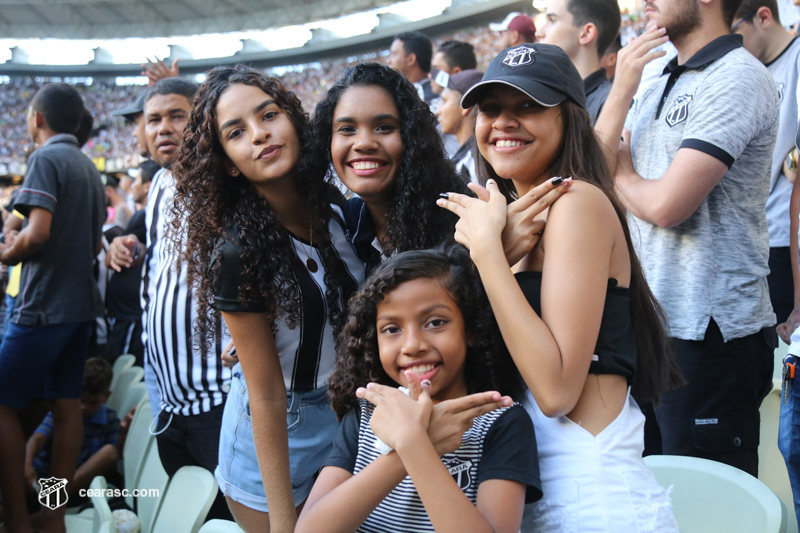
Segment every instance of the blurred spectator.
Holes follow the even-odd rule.
[[[433,47],[429,38],[421,32],[405,32],[397,35],[391,45],[388,65],[400,71],[407,80],[414,84],[422,100],[429,104],[435,97],[428,74],[430,72],[433,52]]]
[[[30,531],[32,525],[25,506],[24,489],[24,442],[18,411],[42,396],[53,399],[54,433],[52,475],[72,482],[80,449],[82,426],[80,407],[81,383],[93,320],[105,313],[93,275],[95,254],[98,250],[105,210],[103,187],[96,168],[79,150],[76,136],[84,111],[84,103],[76,90],[64,84],[49,84],[38,91],[29,108],[27,123],[30,137],[39,147],[31,157],[25,181],[14,203],[14,208],[27,217],[24,227],[15,238],[0,246],[0,261],[13,266],[24,260],[21,270],[22,285],[7,333],[0,348],[0,435],[0,487],[6,506],[6,527],[13,531]],[[37,530],[64,530],[64,508],[42,512]]]
[[[618,52],[621,48],[621,37],[618,35],[610,44],[601,58],[601,66],[606,70],[606,76],[608,80],[613,80],[615,73]]]
[[[499,23],[489,23],[489,30],[499,33],[499,49],[502,50],[509,47],[518,46],[525,43],[534,43],[537,41],[536,28],[533,21],[530,16],[517,12],[513,12],[508,14],[504,20]]]
[[[463,94],[480,81],[484,72],[472,69],[468,69],[454,74],[448,78],[448,83],[442,94],[442,102],[435,114],[442,131],[446,134],[455,136],[459,146],[457,150],[451,158],[458,172],[466,182],[478,182],[475,167],[475,155],[476,146],[474,142],[474,118],[472,114],[472,108],[463,109],[460,104]]]
[[[540,42],[561,47],[568,55],[583,79],[586,98],[586,108],[593,125],[597,118],[611,89],[611,83],[601,65],[601,56],[619,33],[620,23],[619,7],[616,0],[550,0],[546,13],[546,24],[538,30],[537,35]]]

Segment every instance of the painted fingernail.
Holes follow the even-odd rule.
[[[441,193],[440,192],[439,197],[445,199],[449,199],[449,193]]]
[[[375,385],[374,383],[370,383],[368,384],[367,384],[366,388],[369,389],[374,389]]]
[[[421,384],[423,388],[428,388],[428,390],[431,386],[431,381],[426,379],[421,381]]]
[[[561,184],[564,180],[562,177],[556,177],[551,180],[551,182],[553,186],[557,186]]]

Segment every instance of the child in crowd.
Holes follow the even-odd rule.
[[[528,44],[504,50],[490,65],[482,81],[464,94],[462,107],[477,105],[476,138],[479,151],[478,170],[487,189],[471,184],[481,199],[452,194],[438,203],[461,216],[455,238],[469,248],[509,351],[529,391],[524,402],[536,429],[544,498],[527,509],[522,531],[574,531],[595,532],[640,531],[677,531],[669,497],[642,461],[644,418],[635,400],[650,401],[682,382],[664,330],[664,315],[649,288],[632,243],[625,212],[614,191],[612,177],[586,111],[583,81],[564,50],[550,44]],[[519,198],[539,188],[573,182],[569,190],[540,217],[547,221],[539,238],[518,263],[516,277],[503,254],[511,221],[506,214]]]
[[[541,498],[536,443],[532,425],[523,408],[497,392],[479,393],[475,391],[512,391],[517,381],[495,323],[482,288],[465,248],[453,244],[433,250],[403,252],[377,267],[350,303],[350,316],[338,340],[338,359],[329,386],[333,407],[342,422],[341,431],[307,501],[296,531],[449,531],[457,527],[459,531],[518,532],[525,502]],[[450,433],[437,422],[437,409],[472,401],[472,396],[492,395],[497,404],[484,407],[465,432]],[[396,388],[397,384],[409,388],[409,397]]]
[[[84,428],[82,444],[75,478],[66,486],[69,497],[75,496],[79,490],[88,488],[96,475],[108,476],[113,470],[120,456],[129,424],[132,417],[132,412],[120,422],[114,410],[104,406],[111,394],[110,386],[113,374],[111,365],[102,357],[93,357],[86,361],[82,385],[81,408]],[[26,449],[25,471],[27,484],[31,486],[40,478],[51,476],[50,468],[52,451],[53,417],[52,413],[48,413],[44,420],[27,442]]]

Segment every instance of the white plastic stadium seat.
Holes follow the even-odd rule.
[[[178,470],[172,478],[162,499],[163,501],[152,529],[152,533],[198,533],[219,490],[215,479],[212,473],[205,469],[197,466],[184,466]]]
[[[752,476],[736,468],[714,461],[692,457],[672,456],[648,456],[644,460],[662,486],[666,487],[675,486],[671,495],[675,517],[682,533],[785,533],[787,518],[786,509],[778,498],[769,488]]]
[[[214,519],[207,522],[200,528],[199,533],[244,533],[242,529],[235,522],[226,520]]]
[[[142,381],[144,374],[144,368],[134,366],[126,369],[121,372],[116,384],[116,388],[112,389],[111,394],[105,405],[117,412],[119,416],[125,416],[120,413],[120,408],[127,392],[131,385]]]
[[[110,388],[113,391],[121,373],[126,369],[132,367],[135,363],[136,357],[130,354],[121,354],[115,361],[113,365],[113,373],[112,382]]]
[[[67,533],[96,533],[106,526],[107,533],[116,533],[116,529],[111,511],[103,493],[93,495],[90,491],[93,508],[87,512],[76,515],[69,515],[65,516]],[[97,476],[93,480],[90,486],[90,490],[95,491],[101,490],[105,491],[107,487],[106,479],[101,476]]]
[[[134,508],[134,500],[131,492],[138,486],[140,477],[144,466],[145,457],[151,446],[155,446],[155,437],[150,434],[149,427],[152,421],[149,400],[146,395],[139,404],[132,420],[124,446],[122,461],[122,472],[125,483],[124,487],[128,490],[128,496],[126,502],[130,508]]]

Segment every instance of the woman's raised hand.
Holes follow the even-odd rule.
[[[499,245],[502,232],[507,222],[507,201],[493,180],[489,180],[487,184],[485,200],[469,197],[465,195],[454,193],[443,194],[441,199],[437,200],[437,205],[454,213],[460,217],[455,229],[455,240],[469,249],[473,258],[477,247]]]
[[[507,205],[506,223],[501,235],[504,252],[510,266],[516,264],[535,247],[545,226],[545,221],[536,217],[547,209],[562,195],[570,188],[573,182],[572,178],[553,178],[537,186],[515,201]],[[478,199],[488,202],[491,195],[487,189],[475,183],[471,183],[467,186],[478,195]]]

